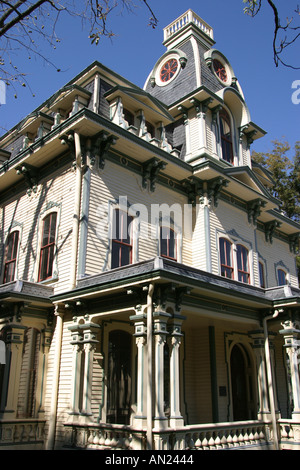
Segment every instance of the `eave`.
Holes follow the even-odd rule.
[[[92,276],[88,276],[82,279],[78,280],[77,288],[71,291],[52,296],[51,299],[55,304],[74,302],[80,300],[85,301],[94,300],[109,295],[114,296],[118,293],[123,292],[130,288],[137,287],[141,288],[151,282],[163,284],[170,283],[174,283],[179,287],[188,287],[191,295],[203,296],[214,301],[218,301],[221,305],[227,302],[231,304],[240,305],[242,299],[244,308],[254,309],[271,308],[272,302],[265,298],[264,289],[259,288],[234,281],[185,265],[158,257],[154,259],[115,269]]]
[[[103,131],[116,137],[116,142],[113,149],[122,154],[126,147],[126,153],[137,161],[143,163],[155,157],[166,164],[166,169],[165,174],[170,175],[175,179],[179,181],[186,179],[192,175],[192,170],[190,165],[161,149],[135,135],[88,109],[84,108],[54,128],[46,135],[42,138],[36,141],[27,148],[19,153],[15,158],[6,161],[0,168],[1,192],[21,181],[22,176],[17,175],[16,168],[25,163],[36,169],[46,164],[62,153],[63,149],[61,139],[63,135],[77,131],[84,138],[92,137]]]
[[[235,173],[235,168],[230,168],[226,165],[221,165],[210,160],[205,160],[205,161],[193,167],[193,175],[198,178],[204,181],[208,181],[219,177],[227,181],[226,189],[226,193],[235,197],[237,197],[241,200],[247,203],[261,198],[265,205],[265,209],[275,209],[278,205],[279,201],[274,199],[270,195],[260,183],[248,167],[236,167],[236,173],[243,172],[254,186],[251,186],[233,176]]]
[[[105,93],[104,97],[110,102],[119,97],[121,97],[123,106],[126,107],[134,112],[137,112],[141,109],[143,109],[148,117],[148,119],[155,123],[158,122],[162,122],[165,126],[173,122],[174,120],[170,113],[167,110],[165,106],[156,99],[147,93],[142,90],[134,88],[130,88],[119,86],[117,86]]]
[[[223,104],[223,100],[221,98],[204,86],[200,86],[197,90],[193,90],[193,91],[182,98],[168,107],[169,113],[175,118],[180,114],[181,114],[195,106],[195,101],[201,103],[205,102],[211,109]]]
[[[17,280],[12,282],[4,284],[0,286],[0,298],[3,306],[3,301],[6,305],[12,303],[24,303],[27,305],[34,305],[35,307],[46,308],[52,308],[53,305],[50,299],[51,295],[53,295],[53,288],[49,286],[45,286],[40,284],[33,283],[26,281]]]

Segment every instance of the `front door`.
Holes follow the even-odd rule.
[[[246,354],[240,345],[235,345],[232,350],[230,359],[231,373],[232,402],[233,408],[233,420],[238,421],[249,420],[249,405],[248,400],[249,400],[247,384],[247,370],[248,366],[245,355]]]
[[[107,411],[107,422],[117,424],[130,424],[131,402],[131,336],[129,333],[119,330],[115,330],[109,333],[108,358],[108,372]]]

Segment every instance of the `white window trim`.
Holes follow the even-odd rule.
[[[6,231],[5,236],[5,240],[3,248],[3,258],[1,272],[1,281],[3,284],[4,278],[5,263],[6,261],[5,252],[9,236],[14,232],[19,232],[18,246],[17,251],[16,261],[16,265],[14,277],[14,281],[18,279],[19,277],[19,259],[20,253],[21,241],[23,230],[23,224],[16,222],[15,222],[12,227],[11,227]]]
[[[36,258],[33,270],[32,281],[37,282],[44,284],[58,281],[58,254],[57,250],[58,242],[58,233],[60,224],[61,212],[61,204],[53,203],[49,203],[43,211],[39,215],[38,227],[37,232],[37,237]],[[40,260],[42,241],[44,221],[47,216],[52,213],[57,213],[56,227],[55,240],[55,249],[53,261],[52,276],[50,279],[39,281],[39,276]]]
[[[228,234],[224,233],[219,233],[217,239],[218,264],[219,274],[221,277],[221,268],[220,245],[220,239],[224,238],[224,239],[228,240],[231,244],[232,251],[233,275],[233,280],[240,282],[247,285],[254,285],[254,264],[253,249],[247,241],[239,239],[235,239],[231,238]],[[248,251],[248,263],[250,279],[250,283],[245,283],[238,280],[238,273],[237,252],[237,248],[238,244],[244,246]]]
[[[132,229],[131,237],[132,247],[132,253],[131,264],[127,265],[128,266],[137,262],[138,262],[139,235],[140,229],[140,221],[139,212],[129,205],[125,206],[118,201],[109,201],[108,214],[108,243],[106,259],[104,265],[104,271],[111,270],[112,250],[112,240],[113,218],[113,212],[116,210],[120,210],[127,213],[128,216],[133,218],[131,229]],[[112,269],[118,269],[117,267]]]

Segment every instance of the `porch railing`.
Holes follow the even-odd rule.
[[[280,428],[281,444],[281,449],[288,450],[300,450],[300,421],[297,421],[289,419],[279,419],[278,422]]]
[[[15,449],[43,449],[44,443],[44,438],[45,420],[31,419],[16,419],[12,420],[6,420],[0,421],[0,449],[8,449],[13,447]]]
[[[223,423],[186,426],[178,429],[153,430],[153,449],[158,450],[208,450],[248,448],[266,449],[272,447],[272,436],[271,423],[263,423],[260,421],[247,421],[243,422]],[[67,440],[65,444],[69,447],[84,448],[88,449],[143,450],[146,448],[146,430],[138,430],[128,426],[101,424],[84,425],[75,424],[71,425],[65,425]]]
[[[254,448],[266,448],[272,445],[272,435],[270,423],[263,423],[260,421],[246,421],[244,422],[238,422],[209,424],[185,426],[181,429],[176,429],[176,431],[168,431],[165,433],[154,434],[155,448],[158,450],[217,450],[249,447]]]

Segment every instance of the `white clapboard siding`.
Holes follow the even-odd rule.
[[[86,274],[94,274],[102,271],[105,267],[105,263],[108,252],[108,242],[107,238],[108,230],[108,216],[109,204],[120,199],[122,197],[126,197],[129,205],[142,205],[146,216],[141,218],[146,220],[142,221],[143,225],[142,229],[146,227],[145,231],[141,230],[141,233],[145,233],[146,237],[141,236],[138,241],[137,259],[134,261],[142,261],[153,258],[158,255],[158,247],[157,240],[151,234],[151,217],[153,209],[151,205],[160,205],[164,203],[172,207],[173,203],[182,207],[182,215],[184,210],[184,206],[187,202],[186,197],[157,184],[154,193],[142,188],[142,179],[140,175],[133,173],[121,168],[110,162],[106,162],[105,169],[102,173],[93,172],[91,180],[91,190],[89,214],[89,226],[87,246]],[[187,240],[183,241],[182,261],[188,263],[191,258],[191,251]]]
[[[265,234],[261,231],[257,230],[257,248],[258,253],[261,257],[260,259],[264,261],[265,265],[265,274],[267,287],[273,287],[277,285],[276,267],[281,268],[287,271],[289,275],[289,280],[292,286],[298,288],[298,280],[295,259],[295,255],[290,252],[288,243],[279,239],[274,235],[272,243],[265,241]]]
[[[57,240],[58,260],[58,281],[54,285],[58,292],[68,288],[70,268],[70,263],[72,258],[71,247],[71,233],[73,220],[74,200],[74,174],[69,165],[55,173],[49,179],[40,180],[37,193],[29,196],[24,192],[20,194],[17,200],[9,201],[3,209],[4,234],[7,234],[9,229],[20,231],[20,242],[18,254],[17,273],[17,278],[19,279],[33,282],[37,282],[37,264],[39,263],[38,242],[38,236],[42,228],[42,216],[46,208],[53,205],[54,210],[59,210]]]

